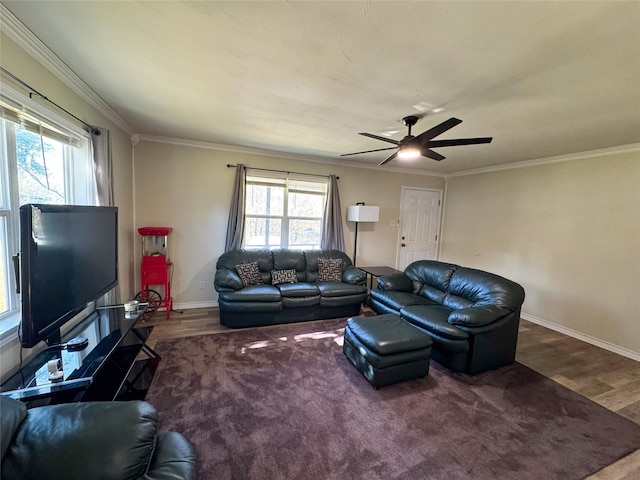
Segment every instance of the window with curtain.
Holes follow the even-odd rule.
[[[252,249],[267,249],[284,248],[306,250],[320,249],[325,200],[326,201],[328,179],[316,177],[287,176],[278,177],[276,173],[265,176],[248,173],[246,180],[246,200],[243,248]]]
[[[0,99],[0,335],[18,325],[19,317],[20,299],[17,293],[12,257],[19,252],[19,206],[28,203],[71,204],[95,205],[96,193],[91,160],[89,135],[80,128],[59,123],[53,114],[33,109],[32,101],[16,92],[4,88]]]

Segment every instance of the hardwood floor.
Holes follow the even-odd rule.
[[[516,360],[572,390],[613,411],[635,422],[640,424],[640,363],[541,326],[522,320],[520,326]],[[223,333],[233,330],[220,324],[218,308],[203,308],[172,312],[169,319],[165,318],[164,311],[143,319],[143,324],[154,328],[148,343],[152,348],[159,340],[186,336]],[[590,480],[628,480],[640,478],[640,450],[638,450],[589,477]],[[372,311],[365,308],[364,315],[374,315]]]

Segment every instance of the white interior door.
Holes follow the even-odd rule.
[[[402,271],[408,265],[416,260],[429,259],[433,260],[437,259],[438,251],[442,196],[443,191],[403,187],[402,192],[400,219],[399,242],[398,241],[396,268]]]

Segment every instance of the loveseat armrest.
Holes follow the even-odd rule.
[[[145,475],[141,477],[141,480],[190,480],[195,478],[195,453],[190,443],[180,434],[176,432],[166,432],[158,436],[156,448],[148,471]]]
[[[219,292],[223,291],[234,290],[241,290],[244,286],[240,277],[238,273],[231,270],[225,269],[218,269],[215,274],[214,279],[214,284],[215,290]]]
[[[395,273],[378,277],[377,278],[377,282],[379,290],[388,291],[394,291],[413,292],[413,283],[410,278],[400,271],[399,273]]]
[[[509,309],[497,306],[479,306],[455,310],[450,313],[448,319],[448,323],[458,326],[475,327],[480,327],[488,325],[511,313],[512,313]]]
[[[364,284],[366,280],[366,273],[353,265],[348,265],[344,270],[342,276],[342,281],[345,283],[356,285],[360,284]]]

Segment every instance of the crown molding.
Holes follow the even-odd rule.
[[[394,167],[383,167],[376,165],[363,165],[356,162],[337,160],[310,155],[296,154],[251,147],[237,146],[169,137],[151,135],[147,134],[134,134],[131,139],[134,147],[143,141],[158,143],[162,143],[195,148],[199,148],[238,153],[245,153],[257,155],[315,163],[319,163],[338,166],[383,171],[387,173],[396,173],[444,178],[445,174],[435,172],[419,171]]]
[[[105,117],[129,135],[133,135],[135,131],[133,127],[94,91],[51,50],[20,21],[4,4],[0,3],[0,30],[15,43],[73,91]]]
[[[620,154],[631,153],[640,151],[640,143],[631,144],[595,150],[539,159],[523,161],[500,165],[460,171],[444,175],[445,180],[456,177],[491,173],[508,170],[533,167],[570,161],[583,160],[587,159]]]

